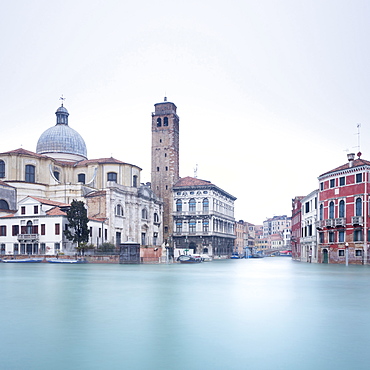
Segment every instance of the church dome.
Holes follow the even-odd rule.
[[[60,160],[79,161],[77,160],[87,159],[87,151],[85,143],[83,139],[79,133],[68,126],[68,118],[69,114],[66,108],[63,105],[56,110],[57,121],[56,125],[43,132],[39,139],[37,144],[36,153],[41,154],[45,154]]]

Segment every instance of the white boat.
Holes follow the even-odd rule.
[[[68,264],[77,264],[86,263],[88,262],[84,259],[63,259],[51,258],[53,259],[48,259],[47,262],[51,263]]]
[[[24,258],[22,259],[3,259],[2,262],[5,263],[39,263],[43,261],[43,258]]]

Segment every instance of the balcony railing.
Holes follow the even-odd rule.
[[[341,218],[336,218],[335,221],[335,225],[336,227],[345,226],[346,224],[345,218],[343,217],[339,217]]]
[[[353,216],[352,219],[352,225],[361,225],[362,227],[363,223],[363,217],[361,216]]]
[[[323,221],[325,221],[324,223],[325,227],[333,227],[334,225],[334,219],[326,219]]]
[[[39,239],[39,234],[18,234],[17,237],[18,241],[38,241]]]

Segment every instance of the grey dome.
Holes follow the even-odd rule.
[[[87,160],[87,151],[85,143],[80,134],[68,126],[68,116],[69,114],[66,108],[62,106],[56,111],[57,121],[56,125],[43,132],[39,139],[37,144],[36,153],[41,154],[61,153],[81,156]]]

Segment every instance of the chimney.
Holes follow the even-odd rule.
[[[353,153],[349,153],[348,155],[347,153],[347,157],[349,162],[349,167],[352,167],[353,166],[353,162],[355,157],[355,154]]]

